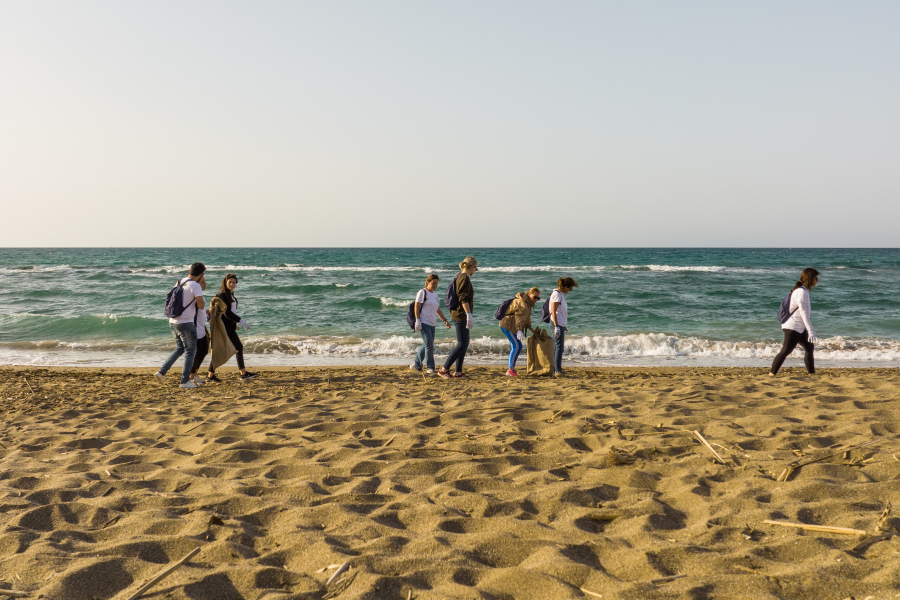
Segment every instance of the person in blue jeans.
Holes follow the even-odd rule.
[[[463,364],[470,342],[470,331],[474,326],[473,310],[474,306],[474,289],[469,278],[478,270],[477,261],[474,256],[467,256],[459,265],[460,271],[454,281],[459,304],[450,310],[452,320],[456,330],[457,344],[451,351],[443,366],[439,369],[437,374],[443,378],[465,378],[466,376],[463,372]],[[451,373],[450,368],[455,365],[455,371]]]
[[[549,310],[551,319],[554,329],[555,354],[554,359],[554,376],[561,376],[565,374],[562,369],[562,357],[564,352],[565,336],[567,329],[568,316],[565,295],[578,286],[574,279],[570,277],[559,278],[557,288],[552,292],[549,301]]]
[[[534,304],[540,300],[540,289],[533,287],[527,292],[518,293],[506,310],[506,314],[499,322],[500,328],[511,344],[511,349],[509,357],[509,366],[506,376],[517,376],[516,365],[517,360],[523,348],[524,334],[525,330],[532,329],[531,322],[531,315]]]
[[[435,368],[434,357],[434,343],[436,328],[436,321],[439,316],[448,330],[451,326],[439,308],[439,298],[435,292],[440,278],[434,274],[429,274],[426,279],[425,287],[419,291],[415,299],[414,313],[416,317],[415,330],[421,333],[423,340],[423,344],[417,352],[414,364],[409,368],[421,372],[424,367],[427,373],[433,373]]]
[[[198,387],[190,379],[194,359],[197,349],[196,315],[198,310],[205,310],[203,291],[199,282],[206,269],[203,263],[196,262],[191,265],[189,275],[178,283],[184,289],[182,295],[184,310],[179,317],[169,319],[170,329],[176,341],[176,348],[154,376],[160,384],[164,383],[166,374],[180,357],[185,356],[180,388],[192,389]]]

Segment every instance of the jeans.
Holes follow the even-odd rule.
[[[523,348],[522,342],[517,339],[516,335],[501,326],[501,329],[511,344],[511,350],[509,356],[509,369],[515,370],[517,360]]]
[[[424,342],[417,352],[415,360],[415,365],[416,369],[421,371],[423,367],[427,366],[427,368],[433,370],[435,366],[434,359],[434,344],[436,327],[422,323],[420,332]]]
[[[470,342],[470,330],[466,328],[466,320],[461,321],[453,320],[453,323],[456,330],[457,342],[457,346],[452,349],[443,367],[448,370],[456,362],[456,372],[462,372],[464,359]]]
[[[176,348],[162,366],[159,372],[164,375],[168,372],[181,355],[185,355],[184,365],[181,379],[181,383],[186,383],[188,382],[197,348],[196,326],[194,322],[185,323],[170,324],[170,328],[176,340]]]
[[[557,373],[562,373],[562,357],[564,350],[564,346],[565,334],[567,330],[566,326],[559,326],[559,335],[554,335],[554,347],[555,351],[554,370]]]
[[[804,360],[807,371],[811,374],[815,374],[814,357],[814,345],[808,341],[808,330],[800,333],[790,329],[784,329],[784,335],[785,337],[782,349],[774,360],[770,372],[776,375],[787,357],[795,349],[798,344],[802,345],[805,351]]]

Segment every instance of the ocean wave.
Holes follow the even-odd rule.
[[[383,306],[400,307],[407,307],[413,300],[399,300],[394,298],[388,297],[378,297]]]
[[[67,264],[65,265],[39,266],[7,267],[0,267],[0,273],[7,274],[12,274],[27,273],[25,274],[37,273],[54,272],[79,269],[77,267],[73,267]]]
[[[572,335],[566,339],[566,360],[588,363],[604,360],[632,358],[666,358],[721,359],[736,361],[771,360],[781,348],[781,344],[773,341],[727,341],[670,335],[663,333],[639,333],[617,336],[590,335],[586,336]],[[350,357],[357,355],[361,357],[405,358],[411,356],[423,341],[418,335],[396,335],[380,338],[365,338],[341,336],[309,336],[283,335],[279,336],[248,336],[243,340],[246,353],[289,356]],[[841,336],[821,340],[816,348],[816,359],[854,363],[900,361],[900,340],[870,339],[848,339]],[[111,340],[63,341],[51,340],[0,343],[0,348],[36,351],[75,350],[128,354],[138,352],[170,352],[174,346],[171,338],[161,337],[139,341]],[[506,339],[482,336],[471,340],[469,353],[476,357],[500,359],[508,355],[509,345]],[[436,339],[436,353],[445,355],[457,344],[454,337]],[[803,355],[799,349],[794,354],[794,359]]]

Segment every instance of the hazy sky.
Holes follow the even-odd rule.
[[[210,2],[56,2],[0,1],[0,246],[900,246],[900,2],[773,2],[430,1]]]

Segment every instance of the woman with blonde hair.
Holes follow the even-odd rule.
[[[527,292],[518,293],[508,306],[505,316],[499,321],[500,328],[511,344],[508,367],[507,376],[517,376],[516,363],[523,347],[525,329],[531,329],[531,315],[535,303],[540,300],[540,289],[533,287]]]
[[[444,365],[439,370],[437,374],[444,378],[457,377],[466,377],[463,373],[463,364],[470,340],[470,331],[474,325],[473,311],[474,303],[474,289],[469,278],[478,270],[478,263],[474,256],[468,256],[459,264],[460,272],[448,287],[445,303],[450,311],[451,318],[456,329],[457,345],[451,351]],[[449,368],[455,364],[455,371],[451,374]]]

